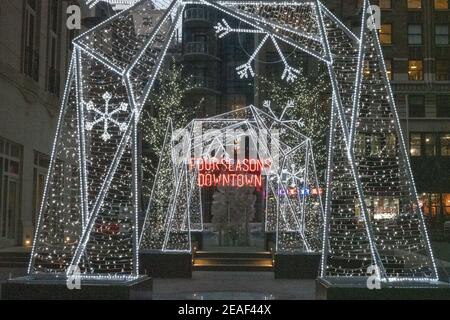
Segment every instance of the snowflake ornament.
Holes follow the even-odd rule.
[[[280,48],[277,40],[274,36],[269,34],[258,27],[255,29],[250,29],[232,28],[224,18],[222,21],[217,23],[214,27],[216,33],[218,38],[222,38],[231,33],[241,33],[262,34],[266,34],[263,38],[252,54],[247,62],[237,67],[236,70],[238,74],[241,79],[245,78],[254,77],[255,74],[251,66],[251,64],[256,58],[259,52],[266,42],[270,39],[277,51],[285,67],[281,77],[281,79],[287,82],[292,82],[296,80],[301,71],[291,66],[290,66],[285,56]]]
[[[292,100],[288,100],[280,115],[278,117],[273,110],[271,104],[273,103],[269,100],[265,100],[264,102],[263,100],[263,107],[267,109],[270,114],[275,118],[281,122],[286,123],[296,123],[300,128],[304,127],[304,123],[303,119],[297,120],[284,120],[285,115],[287,114],[287,110],[290,109],[295,108],[295,102]]]
[[[296,168],[295,164],[291,164],[291,170],[286,170],[286,172],[285,172],[287,177],[286,182],[290,183],[290,187],[295,187],[302,183],[304,179],[303,172],[304,174],[304,168],[300,168],[299,170],[296,170]]]
[[[289,100],[283,110],[279,118],[278,118],[281,122],[284,117],[288,109],[294,108],[295,106],[294,102],[293,100]]]
[[[101,138],[106,142],[111,138],[111,134],[108,131],[110,126],[114,126],[118,127],[121,132],[125,132],[127,127],[126,123],[122,123],[112,117],[119,112],[124,112],[128,110],[128,104],[124,102],[120,103],[118,107],[110,111],[110,101],[112,97],[111,93],[105,92],[102,97],[105,103],[104,106],[104,112],[94,106],[94,102],[90,101],[84,105],[86,105],[86,110],[92,112],[97,116],[92,122],[88,121],[85,124],[85,130],[90,131],[98,124],[103,122],[103,132]]]

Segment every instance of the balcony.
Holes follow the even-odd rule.
[[[25,49],[23,70],[25,75],[29,76],[30,77],[35,81],[39,81],[39,54],[37,50],[35,50],[31,47],[26,47]]]
[[[202,55],[201,60],[205,59],[205,55],[206,56],[213,60],[217,60],[215,48],[206,42],[202,41],[198,41],[200,42],[187,42],[184,48],[184,53],[185,59],[190,60],[194,60],[199,59],[199,58],[195,56]]]
[[[205,7],[192,7],[187,9],[186,9],[184,13],[184,23],[190,27],[194,27],[209,26],[212,22],[211,16],[209,10]]]

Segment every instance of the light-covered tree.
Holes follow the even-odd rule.
[[[142,192],[145,202],[149,199],[154,179],[157,169],[161,150],[169,119],[171,119],[173,128],[177,129],[185,127],[194,117],[200,105],[191,105],[186,97],[187,92],[192,88],[192,82],[190,77],[184,75],[183,66],[174,59],[170,59],[162,69],[154,88],[143,111],[142,120],[140,123],[140,132],[142,139],[142,155],[141,159],[142,175]]]
[[[259,91],[262,96],[262,100],[271,100],[271,107],[277,116],[281,115],[283,109],[290,100],[295,107],[287,109],[283,119],[299,120],[302,125],[300,132],[308,137],[312,140],[317,170],[320,175],[326,167],[327,154],[326,147],[326,141],[330,112],[330,87],[327,73],[319,65],[306,73],[300,66],[300,74],[293,82],[287,82],[280,79],[278,74],[262,76],[259,77]]]

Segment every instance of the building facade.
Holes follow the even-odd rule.
[[[67,7],[74,4],[79,5],[78,1],[42,0],[2,0],[0,4],[0,174],[0,247],[19,245],[31,245],[35,223],[39,209],[59,111],[59,103],[71,54],[71,41],[79,30],[70,30],[66,27]],[[89,15],[86,9],[81,6],[83,16]]]
[[[370,2],[379,6],[381,10],[381,27],[379,34],[385,57],[386,64],[393,89],[403,129],[409,145],[412,167],[416,185],[425,215],[438,234],[443,221],[450,219],[450,37],[450,9],[449,0],[379,0]],[[350,26],[356,29],[360,23],[359,19],[362,0],[342,0],[340,1],[330,1],[330,6],[337,15],[344,18]]]

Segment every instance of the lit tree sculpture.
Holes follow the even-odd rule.
[[[299,68],[301,76],[289,83],[283,80],[279,80],[279,75],[268,76],[260,76],[260,84],[258,89],[271,101],[271,107],[276,113],[281,115],[284,106],[291,101],[294,107],[288,108],[283,116],[284,119],[289,119],[298,120],[299,130],[314,142],[313,147],[316,164],[321,181],[324,181],[322,172],[325,172],[327,160],[326,133],[328,129],[330,117],[330,104],[329,97],[331,89],[327,73],[318,68],[317,72],[312,75],[306,74],[304,69]],[[294,61],[301,63],[301,60],[293,58]]]
[[[321,275],[328,277],[340,276],[348,281],[349,277],[366,276],[368,266],[377,265],[383,281],[437,281],[437,271],[422,212],[419,204],[404,140],[377,33],[368,14],[369,0],[363,1],[363,14],[360,35],[355,35],[319,1],[222,1],[198,0],[198,4],[214,8],[240,21],[245,26],[232,31],[261,33],[262,41],[257,50],[269,40],[278,48],[281,43],[307,53],[326,65],[333,93],[329,138],[322,251]],[[139,212],[137,125],[167,51],[172,42],[187,2],[177,0],[155,7],[150,0],[143,0],[74,39],[74,51],[68,74],[49,170],[33,244],[29,273],[65,274],[70,265],[79,266],[86,277],[134,277],[138,276],[139,254],[137,219]],[[186,190],[193,190],[194,173],[175,165],[173,169],[178,197],[164,213],[170,222],[166,230],[163,247],[170,250],[190,250],[190,219],[185,213],[190,204]],[[269,184],[273,186],[274,199],[287,215],[282,221],[294,221],[277,227],[287,249],[299,246],[289,245],[308,238],[297,206],[286,197],[280,198],[274,186],[286,189],[289,179],[278,178]],[[299,76],[298,68],[282,59],[285,68],[280,77],[290,82]],[[250,61],[236,69],[242,77],[252,76],[254,72]],[[281,126],[260,113],[258,122],[261,127],[267,122]],[[219,34],[231,32],[232,26],[224,23],[217,30]],[[115,121],[98,121],[98,117],[107,114]],[[292,153],[295,158],[307,152]],[[290,237],[293,225],[297,233]],[[290,173],[297,176],[297,166]]]
[[[192,88],[190,78],[183,75],[183,69],[181,65],[176,63],[174,59],[170,59],[164,69],[164,74],[159,78],[157,87],[149,96],[148,102],[144,108],[139,125],[140,132],[142,135],[143,150],[142,155],[142,169],[143,177],[142,192],[144,200],[148,200],[153,182],[154,176],[157,170],[161,148],[163,144],[168,121],[171,119],[173,127],[178,128],[186,126],[190,120],[195,116],[198,106],[187,105],[184,103],[186,92]]]

